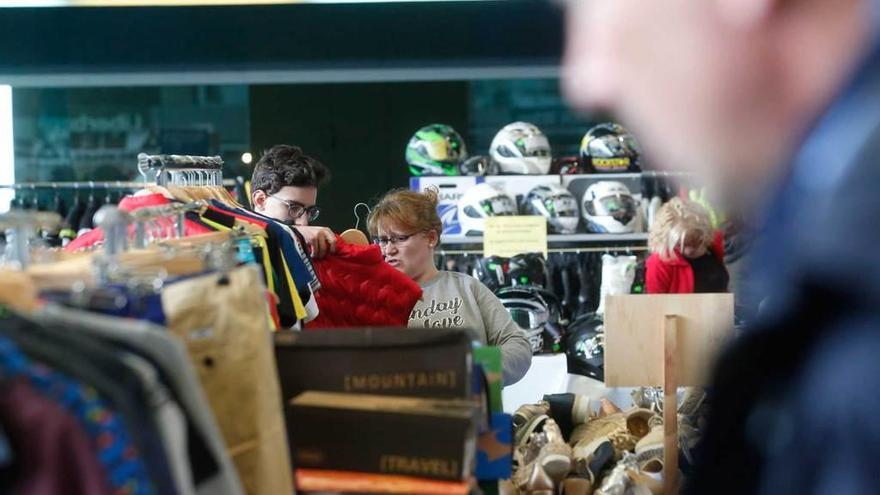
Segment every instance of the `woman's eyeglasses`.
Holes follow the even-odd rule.
[[[316,205],[308,207],[295,201],[288,201],[273,195],[269,196],[273,198],[287,206],[289,215],[291,219],[296,220],[306,214],[309,222],[313,222],[319,217],[320,211],[320,207]]]
[[[378,245],[383,247],[391,244],[397,246],[408,241],[412,237],[419,233],[417,232],[407,235],[383,236],[376,237],[373,242]]]

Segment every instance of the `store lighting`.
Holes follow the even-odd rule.
[[[241,159],[243,163],[248,165],[252,163],[253,157],[251,153],[247,152],[242,154]]]
[[[15,182],[13,125],[12,102],[12,87],[7,85],[0,85],[0,184],[11,184]],[[0,213],[9,211],[10,203],[14,196],[14,191],[10,189],[0,189]]]

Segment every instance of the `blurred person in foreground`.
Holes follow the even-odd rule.
[[[875,493],[880,485],[880,423],[876,419],[880,404],[880,268],[875,254],[880,241],[880,48],[878,0],[575,0],[567,2],[568,35],[563,88],[577,108],[611,110],[637,135],[659,166],[696,172],[712,185],[730,209],[761,221],[750,274],[765,298],[759,319],[720,358],[713,381],[714,401],[697,464],[686,488],[690,493]]]

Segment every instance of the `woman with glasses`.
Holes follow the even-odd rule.
[[[439,242],[442,224],[437,212],[438,196],[436,191],[430,190],[420,193],[407,190],[395,190],[385,195],[373,209],[369,218],[369,228],[385,259],[389,264],[410,277],[422,287],[424,294],[411,313],[409,326],[423,328],[462,328],[474,332],[473,337],[485,345],[498,346],[502,349],[504,385],[510,385],[521,379],[530,367],[532,352],[525,333],[512,319],[510,315],[495,295],[477,279],[457,272],[439,271],[434,263],[434,251]]]

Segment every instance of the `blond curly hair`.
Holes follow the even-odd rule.
[[[649,234],[649,248],[651,252],[659,254],[660,258],[665,261],[673,261],[676,257],[675,251],[683,249],[685,241],[689,235],[695,235],[705,247],[711,246],[714,239],[714,231],[709,214],[703,206],[696,202],[675,197],[661,207],[657,213],[651,226]]]

